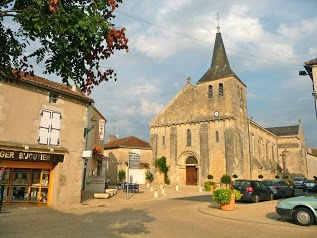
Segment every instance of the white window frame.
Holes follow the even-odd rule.
[[[60,133],[61,121],[62,117],[60,112],[51,111],[51,110],[42,109],[40,116],[41,116],[40,122],[39,133],[38,142],[39,144],[50,145],[58,146],[60,142],[59,135],[60,137]]]

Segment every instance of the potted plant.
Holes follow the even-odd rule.
[[[233,177],[235,180],[239,177],[238,176],[237,174],[233,174],[232,178]]]
[[[279,175],[275,175],[275,179],[279,179],[281,177]]]
[[[126,172],[123,170],[119,170],[118,174],[118,178],[120,182],[123,182],[126,178]]]
[[[240,200],[242,196],[240,192],[238,190],[226,188],[222,188],[224,189],[219,189],[215,190],[212,196],[212,200],[220,205],[220,209],[225,210],[233,210],[234,208],[235,202],[236,200]]]
[[[206,177],[210,180],[212,180],[213,179],[213,175],[210,174]]]
[[[228,188],[228,186],[231,182],[232,181],[230,176],[228,175],[223,175],[220,180],[221,183],[226,185],[226,188]]]
[[[154,181],[154,176],[152,172],[148,171],[146,173],[146,181],[147,179],[150,184]]]
[[[258,178],[261,180],[262,180],[264,176],[261,174],[259,176],[258,174]]]
[[[217,186],[216,182],[210,181],[206,181],[204,184],[205,191],[211,191],[213,194],[214,188],[215,190]]]

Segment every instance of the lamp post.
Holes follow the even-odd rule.
[[[88,127],[84,128],[85,147],[85,152],[88,148],[88,135],[91,130],[95,127],[95,122],[96,120],[93,116],[90,121],[90,126],[88,123]],[[88,159],[84,158],[84,164],[83,179],[82,190],[84,193],[85,189],[86,177],[87,164],[87,160]]]
[[[317,58],[314,59],[306,62],[305,61],[304,69],[305,67],[305,71],[299,71],[299,75],[303,76],[307,76],[307,75],[311,78],[313,85],[313,91],[312,95],[314,98],[315,108],[316,118],[317,116]]]

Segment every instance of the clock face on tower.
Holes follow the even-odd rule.
[[[217,111],[215,111],[214,114],[215,117],[218,117],[219,116],[219,112]]]

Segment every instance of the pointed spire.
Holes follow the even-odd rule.
[[[200,83],[230,76],[235,75],[235,74],[230,67],[229,63],[225,49],[220,31],[219,20],[218,14],[217,17],[218,23],[216,37],[214,47],[212,61],[211,66],[201,79],[197,82]]]

